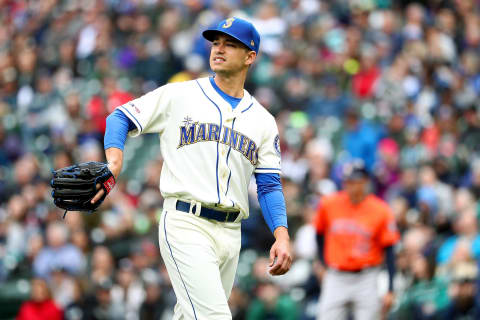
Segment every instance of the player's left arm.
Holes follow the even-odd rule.
[[[275,173],[256,173],[257,189],[258,198],[265,221],[274,235],[276,240],[270,251],[270,273],[273,275],[280,275],[286,273],[290,268],[292,260],[290,240],[288,232],[288,228],[285,203],[279,174]]]
[[[395,297],[394,292],[394,278],[396,270],[395,267],[395,257],[393,247],[392,245],[385,248],[385,261],[387,266],[388,276],[388,292],[384,295],[382,300],[383,304],[382,308],[384,313],[387,313],[391,308],[394,302]]]
[[[400,236],[397,228],[395,219],[392,211],[385,202],[384,221],[382,225],[382,228],[380,236],[380,244],[384,247],[385,255],[385,261],[387,268],[388,273],[389,281],[388,291],[383,298],[383,311],[386,312],[390,309],[394,301],[394,287],[395,265],[395,260],[394,247],[395,243],[399,240]]]
[[[290,268],[292,261],[291,247],[287,223],[285,203],[280,180],[281,166],[281,159],[280,144],[277,124],[273,116],[266,114],[265,121],[262,122],[263,138],[259,146],[257,162],[254,170],[257,181],[257,191],[260,204],[266,221],[274,235],[276,240],[270,250],[270,274],[275,275],[280,275],[286,273]]]
[[[395,263],[395,258],[393,245],[392,245],[385,248],[385,260],[387,268],[389,278],[388,287],[388,291],[393,293],[394,289],[394,278],[396,270]]]

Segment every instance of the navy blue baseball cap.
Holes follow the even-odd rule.
[[[346,181],[350,181],[362,179],[367,179],[371,176],[367,170],[362,162],[358,161],[346,165],[343,169],[343,180]]]
[[[215,26],[211,28],[206,30],[202,32],[203,37],[210,41],[214,41],[215,34],[219,32],[230,36],[234,38],[242,43],[250,49],[258,54],[259,47],[260,43],[260,36],[253,24],[243,19],[235,17],[231,17],[221,21]]]

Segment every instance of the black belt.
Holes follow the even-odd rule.
[[[343,273],[351,273],[356,274],[361,273],[368,270],[375,268],[376,267],[363,267],[365,268],[355,269],[345,269],[333,268],[335,271]]]
[[[229,212],[217,210],[201,206],[200,217],[215,220],[221,222],[234,222],[237,218],[241,211],[231,211]],[[195,214],[196,205],[193,205],[190,210],[191,203],[182,201],[177,199],[176,206],[176,210],[177,210],[189,213],[190,212]]]

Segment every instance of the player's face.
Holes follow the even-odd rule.
[[[210,66],[213,71],[218,74],[234,74],[247,69],[250,64],[252,64],[256,57],[256,53],[250,50],[240,42],[227,35],[218,34],[213,41],[210,56]]]
[[[349,196],[352,202],[357,202],[361,201],[364,197],[366,195],[367,191],[368,180],[366,179],[351,179],[353,180],[349,180],[345,181],[344,186],[345,190]]]

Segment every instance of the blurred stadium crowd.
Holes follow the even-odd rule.
[[[478,318],[477,281],[480,238],[478,231],[480,184],[480,59],[480,5],[474,0],[395,1],[391,0],[281,0],[277,1],[229,0],[0,0],[0,249],[0,318],[14,318],[24,300],[52,298],[67,319],[170,319],[175,298],[158,250],[157,219],[163,203],[157,187],[162,163],[157,137],[149,135],[127,141],[124,171],[117,186],[96,214],[69,213],[63,221],[61,211],[52,205],[49,182],[52,169],[90,160],[103,161],[103,138],[106,116],[117,106],[170,81],[183,81],[208,74],[208,42],[201,37],[201,31],[219,19],[233,15],[250,19],[261,33],[261,53],[247,80],[247,88],[276,117],[282,137],[283,183],[291,235],[294,241],[295,261],[289,274],[275,278],[267,277],[267,254],[273,239],[259,211],[254,182],[251,186],[251,217],[243,223],[243,247],[230,304],[234,319],[315,319],[323,267],[316,260],[317,251],[312,220],[321,197],[341,188],[342,166],[353,159],[362,159],[372,174],[372,190],[390,203],[403,238],[397,247],[396,304],[387,317],[394,319],[453,319],[459,314]],[[379,291],[387,289],[386,274],[379,279]]]

